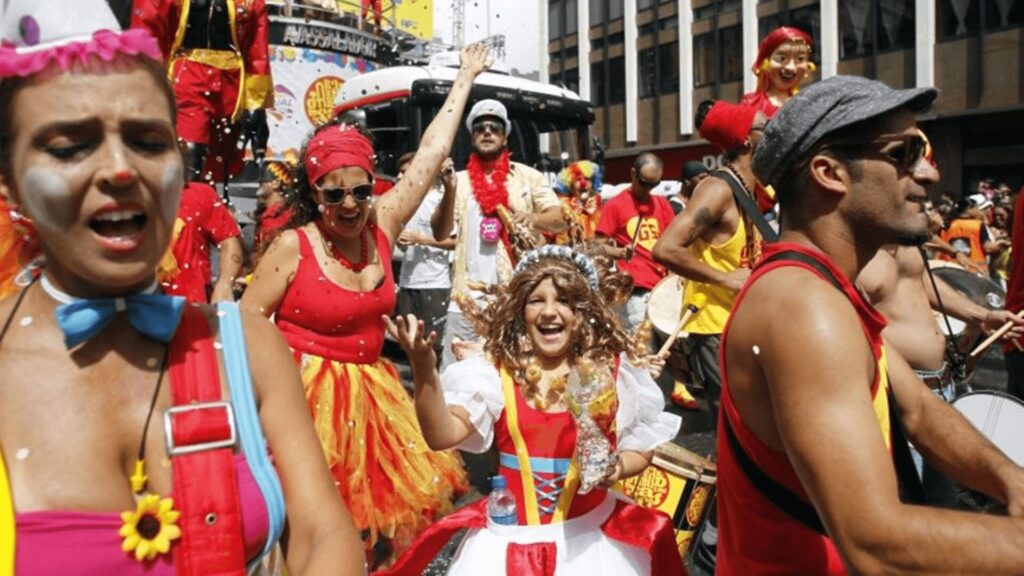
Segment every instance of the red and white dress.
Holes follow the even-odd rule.
[[[575,425],[569,412],[541,412],[529,406],[511,376],[478,355],[452,365],[441,377],[447,404],[465,407],[477,432],[461,444],[461,449],[482,454],[495,442],[500,454],[500,471],[517,500],[518,526],[495,525],[486,520],[486,498],[449,516],[431,527],[387,574],[420,574],[423,560],[429,561],[455,530],[470,528],[449,568],[448,575],[540,575],[585,574],[589,576],[664,575],[685,574],[675,543],[670,517],[660,512],[639,507],[599,487],[586,494],[577,494],[578,473],[572,461],[576,438]],[[644,369],[633,366],[623,359],[617,373],[618,410],[617,419],[619,450],[648,451],[675,437],[681,424],[680,417],[664,412],[664,395]]]

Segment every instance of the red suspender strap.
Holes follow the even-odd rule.
[[[240,507],[233,451],[236,440],[234,417],[230,403],[222,401],[219,369],[206,315],[196,307],[186,307],[180,324],[170,347],[170,378],[173,406],[164,413],[165,437],[173,464],[172,472],[175,507],[181,512],[182,537],[174,552],[176,571],[179,576],[208,575],[245,575],[245,564]]]

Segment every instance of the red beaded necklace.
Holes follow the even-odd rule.
[[[467,166],[467,170],[471,185],[473,194],[484,216],[494,216],[498,205],[508,207],[508,191],[506,185],[506,181],[510,168],[509,151],[504,149],[495,161],[490,181],[485,176],[482,163],[476,154],[471,154]]]
[[[350,270],[357,273],[363,270],[369,264],[369,245],[367,229],[373,225],[368,222],[360,232],[360,260],[356,263],[352,263],[330,239],[327,231],[320,221],[314,221],[317,227],[323,240],[331,254],[341,265]]]

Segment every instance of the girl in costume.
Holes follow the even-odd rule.
[[[760,43],[758,53],[752,70],[757,78],[757,90],[744,96],[740,103],[762,111],[770,119],[784,103],[798,92],[800,87],[817,68],[811,60],[813,42],[811,36],[796,28],[782,26],[769,33]]]
[[[426,130],[419,149],[396,190],[375,199],[372,195],[373,146],[357,128],[341,124],[320,128],[305,147],[289,204],[295,215],[287,231],[278,236],[261,259],[242,301],[242,306],[272,316],[291,347],[302,374],[307,399],[330,469],[359,529],[363,530],[367,552],[373,566],[388,562],[394,550],[403,550],[418,532],[451,507],[453,496],[466,488],[465,474],[457,454],[432,452],[423,441],[408,393],[403,389],[393,364],[380,356],[385,332],[379,316],[391,313],[397,300],[390,262],[393,244],[427,193],[449,151],[474,79],[491,64],[485,46],[466,47],[461,54],[462,66],[442,111]]]
[[[0,486],[0,574],[82,574],[155,575],[215,573],[241,575],[288,530],[285,558],[291,574],[362,573],[363,561],[356,532],[319,455],[319,449],[288,352],[276,331],[258,316],[240,315],[236,305],[185,306],[183,299],[159,294],[154,271],[169,242],[185,174],[174,125],[174,103],[154,40],[142,31],[117,32],[117,22],[103,0],[15,0],[4,3],[0,26],[0,191],[13,211],[32,219],[45,262],[39,279],[0,303],[0,445],[3,449]]]
[[[564,245],[580,245],[584,242],[593,238],[600,220],[601,206],[600,190],[602,183],[602,169],[596,164],[587,160],[580,160],[571,164],[560,172],[554,189],[559,193],[562,204],[563,215],[569,225],[568,230],[550,238],[554,243]]]
[[[651,461],[653,448],[677,435],[680,418],[663,411],[664,400],[660,389],[630,351],[635,349],[608,302],[626,277],[608,272],[602,280],[593,261],[565,246],[549,245],[525,255],[510,282],[497,287],[493,302],[483,310],[466,309],[486,339],[484,354],[455,363],[440,376],[435,369],[433,344],[436,334],[423,334],[423,323],[414,317],[400,318],[388,328],[410,356],[416,389],[416,409],[426,441],[435,449],[459,448],[482,453],[496,445],[500,454],[500,471],[517,500],[518,526],[496,526],[485,517],[486,498],[434,524],[387,574],[417,575],[457,529],[470,528],[450,567],[449,574],[502,574],[675,575],[684,573],[668,516],[615,499],[604,487],[642,471]],[[581,469],[574,452],[580,449],[566,385],[582,366],[611,366],[618,407],[611,415],[617,435],[618,462],[607,471],[602,487],[581,491]]]

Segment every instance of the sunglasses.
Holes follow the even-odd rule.
[[[641,178],[637,178],[637,183],[643,188],[647,189],[651,189],[656,187],[662,182],[659,180],[654,182],[650,182],[646,181]]]
[[[355,200],[360,203],[366,203],[372,198],[373,192],[373,185],[368,183],[350,187],[322,188],[319,190],[322,195],[324,203],[333,205],[342,203],[346,195],[351,194]]]
[[[505,130],[505,126],[503,123],[491,121],[481,121],[473,125],[473,134],[481,134],[488,131],[494,134],[504,134]]]
[[[880,147],[872,152],[886,158],[899,168],[912,172],[917,163],[926,157],[929,145],[927,138],[922,132],[904,134],[885,135],[870,141],[855,143],[832,143],[826,148],[857,148]]]

